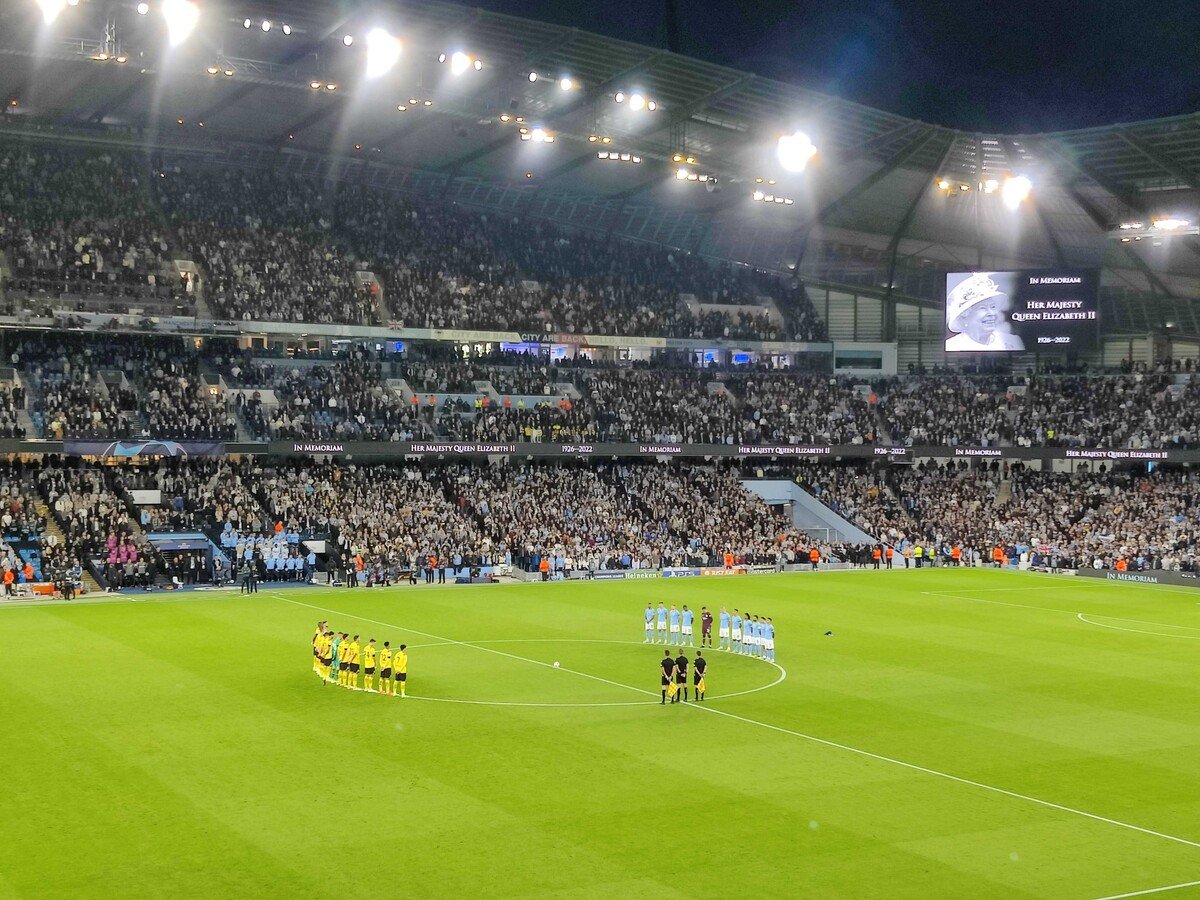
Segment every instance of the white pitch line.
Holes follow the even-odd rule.
[[[1070,615],[1075,611],[1029,605],[997,600],[960,595],[945,591],[922,591],[922,595],[952,599],[968,600],[973,602],[1050,612],[1064,613]]]
[[[656,701],[620,701],[616,702],[600,701],[588,703],[503,701],[474,700],[413,695],[407,695],[412,699],[473,705],[541,708],[578,708],[653,705]],[[507,639],[458,642],[449,640],[417,645],[411,645],[410,649],[426,648],[460,644],[477,649],[483,649],[483,645],[535,643],[584,643],[615,644],[650,647],[656,645],[629,640],[595,639],[567,639],[546,638],[542,639]],[[726,699],[756,693],[770,689],[783,682],[787,676],[786,670],[776,662],[755,657],[747,657],[773,666],[780,675],[771,683],[730,693],[714,694],[711,700]],[[684,647],[680,649],[706,649]],[[580,674],[573,670],[565,670]]]
[[[1200,885],[1200,881],[1192,881],[1190,882],[1182,883],[1160,887],[1107,896],[1098,900],[1124,900],[1124,898],[1129,898],[1164,892],[1183,888],[1196,886]]]
[[[1100,627],[1132,633],[1183,639],[1200,640],[1200,635],[1188,635],[1157,632],[1129,628],[1093,621],[1082,613],[1078,613],[1077,618],[1085,623]],[[1103,618],[1114,618],[1120,621],[1129,621],[1169,628],[1180,628],[1192,630],[1200,630],[1186,626],[1168,625],[1164,623],[1141,622],[1137,620],[1127,620],[1116,617],[1099,616]]]
[[[947,592],[938,592],[922,591],[923,595],[953,599],[967,600],[973,602],[1058,613],[1069,615],[1073,614],[1080,620],[1088,624],[1124,631],[1170,637],[1183,637],[1189,639],[1200,639],[1200,637],[1164,634],[1120,627],[1091,621],[1085,615],[1116,621],[1128,622],[1171,628],[1200,631],[1199,627],[1145,621],[1096,613],[1085,614],[1075,611],[1035,606],[954,594]]]
[[[1081,810],[905,761],[714,708],[697,704],[684,704],[689,708],[789,735],[817,744],[890,764],[921,773],[1085,818],[1199,849],[1199,842]],[[321,611],[408,631],[436,640],[443,640],[552,669],[552,664],[468,643],[445,638],[391,623],[387,623],[339,610],[316,606],[274,594],[280,600]],[[558,670],[649,696],[658,696],[655,692],[570,669]]]

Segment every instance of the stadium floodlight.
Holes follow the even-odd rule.
[[[676,180],[683,181],[687,180],[689,173],[687,169],[683,167],[681,167],[676,171],[675,176]]]
[[[342,42],[345,47],[350,47],[354,44],[354,39],[353,35],[349,34],[345,34],[342,39]]]
[[[1014,211],[1030,195],[1032,188],[1032,182],[1025,175],[1006,178],[1001,190],[1001,198],[1007,208]]]
[[[1170,233],[1186,228],[1190,223],[1188,220],[1174,216],[1171,216],[1153,220],[1153,228],[1156,230]]]
[[[645,96],[635,93],[629,96],[629,108],[635,112],[640,111],[644,108],[646,104]]]
[[[322,82],[315,80],[311,80],[308,84],[309,88],[314,91],[319,91],[322,87]]]
[[[146,2],[139,2],[136,7],[136,11],[138,15],[143,16],[148,15],[150,8],[149,4]]]
[[[206,68],[207,75],[214,76],[220,74],[221,70],[219,66],[211,65]]]
[[[777,156],[778,160],[785,170],[796,173],[804,171],[808,163],[817,152],[816,148],[809,137],[802,132],[798,131],[792,134],[781,136],[777,144]]]
[[[263,20],[261,23],[261,30],[265,33],[269,33],[272,27],[272,23],[268,20]]]
[[[623,92],[619,91],[614,94],[614,101],[619,104],[625,102],[626,96]]]
[[[281,27],[282,33],[286,36],[290,36],[293,30],[290,24],[285,23]]]
[[[559,80],[558,84],[561,91],[566,92],[576,89],[578,86],[577,82],[569,76],[562,76]]]
[[[367,53],[366,76],[369,79],[379,78],[388,73],[397,63],[401,54],[401,41],[382,28],[374,28],[366,36]]]
[[[521,141],[526,142],[546,144],[554,143],[557,140],[555,134],[541,127],[536,127],[532,129],[522,126],[519,130]]]
[[[986,194],[991,194],[1000,189],[1000,182],[996,179],[990,178],[980,182],[980,190]]]
[[[248,30],[252,28],[253,24],[251,18],[245,18],[242,24],[244,29]]]
[[[163,17],[166,22],[168,31],[168,40],[171,47],[178,47],[188,38],[194,29],[200,17],[200,11],[198,6],[190,0],[164,0],[161,9]]]
[[[1125,243],[1140,242],[1147,237],[1152,238],[1155,246],[1161,245],[1161,240],[1189,236],[1200,236],[1200,225],[1180,215],[1174,214],[1165,214],[1146,223],[1142,221],[1125,221],[1108,231],[1107,236]]]
[[[483,67],[482,61],[462,51],[456,51],[448,56],[444,53],[439,55],[439,62],[443,63],[449,61],[452,75],[458,76],[472,69],[479,72]]]
[[[538,73],[534,71],[530,71],[527,76],[530,83],[536,83],[539,77]]]
[[[37,0],[45,25],[52,25],[62,11],[67,5],[66,0]]]

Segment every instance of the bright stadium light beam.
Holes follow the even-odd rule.
[[[367,53],[366,76],[369,80],[381,77],[389,72],[399,60],[401,53],[401,41],[382,28],[374,28],[366,36]]]
[[[777,146],[777,158],[781,165],[789,172],[802,172],[817,151],[810,138],[802,132],[798,132],[780,137]]]
[[[1014,210],[1030,195],[1032,188],[1032,182],[1026,176],[1014,176],[1006,179],[1001,189],[1001,199],[1007,208]]]
[[[449,58],[451,74],[457,76],[463,74],[472,68],[474,60],[469,54],[461,51],[456,51]]]
[[[1152,224],[1153,228],[1160,231],[1173,232],[1186,228],[1191,224],[1188,220],[1175,216],[1164,217],[1166,218],[1155,219]]]
[[[182,44],[190,35],[194,29],[200,17],[200,11],[197,5],[189,0],[164,0],[161,9],[163,17],[167,25],[169,43],[171,47],[176,47]]]
[[[38,0],[38,5],[41,11],[44,23],[49,26],[54,22],[62,11],[67,5],[66,0]]]

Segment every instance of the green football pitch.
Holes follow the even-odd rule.
[[[486,896],[1111,897],[1153,892],[1190,896],[1200,873],[1200,591],[981,571],[935,571],[371,590],[263,588],[254,598],[219,592],[0,607],[7,675],[2,683],[6,814],[0,850],[0,894],[18,896]],[[659,705],[657,665],[663,650],[642,644],[644,605],[661,600],[698,608],[738,607],[776,620],[778,665],[713,651],[706,704]],[[401,700],[324,685],[311,670],[310,638],[318,619],[365,638],[410,644],[410,698]]]

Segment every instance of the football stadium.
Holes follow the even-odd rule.
[[[1200,896],[1200,116],[1185,108],[1077,127],[980,129],[787,79],[681,51],[680,20],[704,10],[665,3],[666,41],[646,38],[632,8],[530,17],[439,2],[272,0],[5,0],[0,15],[0,625],[7,653],[4,685],[6,825],[0,847],[0,897],[626,896],[959,898]]]

